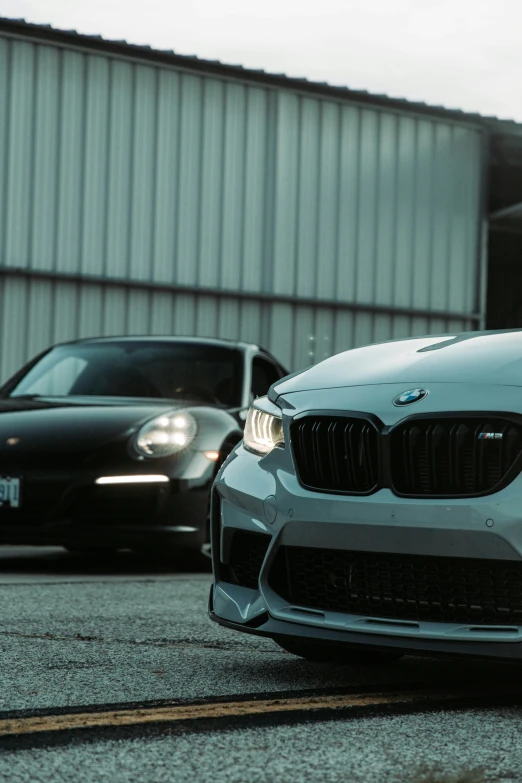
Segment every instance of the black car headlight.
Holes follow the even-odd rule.
[[[256,400],[249,410],[244,433],[244,446],[249,450],[260,455],[265,455],[272,451],[276,446],[284,444],[284,437],[281,412],[278,407],[269,401],[267,397],[263,397]]]
[[[158,416],[143,425],[134,436],[133,445],[138,455],[149,458],[160,458],[175,455],[187,447],[193,440],[197,431],[196,419],[186,411],[172,411]]]

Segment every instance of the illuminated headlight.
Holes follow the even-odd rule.
[[[255,400],[248,413],[244,434],[244,444],[247,449],[259,455],[265,455],[272,451],[277,445],[284,445],[284,439],[281,411],[265,397]]]
[[[185,449],[194,438],[197,430],[196,421],[190,413],[176,411],[160,415],[143,425],[134,437],[134,448],[140,456],[151,458],[158,458],[171,456]]]

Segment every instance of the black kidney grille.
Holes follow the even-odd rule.
[[[522,625],[522,562],[502,561],[343,551],[294,547],[281,547],[270,573],[270,581],[275,590],[286,600],[298,606],[379,618],[392,618],[401,620],[461,623],[476,625]]]
[[[437,495],[444,496],[481,494],[493,490],[504,478],[522,451],[522,428],[514,423],[499,419],[460,418],[456,419],[432,419],[407,422],[392,432],[390,468],[393,488],[402,495]]]
[[[378,433],[371,423],[365,419],[323,416],[310,417],[297,419],[292,425],[291,431],[293,452],[296,466],[301,482],[305,485],[314,489],[343,492],[365,493],[373,490],[378,483]]]
[[[245,531],[235,531],[232,541],[229,563],[229,578],[236,584],[253,589],[257,589],[260,571],[272,536],[260,533],[252,533]]]

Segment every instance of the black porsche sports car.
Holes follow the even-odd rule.
[[[253,398],[266,394],[270,385],[287,373],[274,357],[256,345],[215,339],[156,337],[117,337],[89,339],[56,345],[33,359],[0,388],[0,543],[59,544],[73,551],[106,550],[123,548],[156,550],[174,558],[208,549],[208,512],[210,487],[220,465],[242,437],[247,410]]]

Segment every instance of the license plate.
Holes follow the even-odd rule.
[[[20,478],[4,477],[0,477],[0,508],[4,507],[17,508],[20,506],[21,497],[20,488]]]

